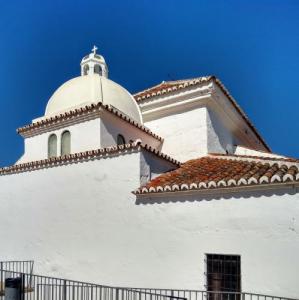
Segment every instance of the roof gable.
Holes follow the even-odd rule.
[[[248,117],[219,79],[214,76],[204,76],[206,77],[201,77],[190,79],[163,82],[157,85],[140,92],[136,93],[133,95],[138,104],[141,105],[148,100],[154,101],[155,99],[159,99],[160,95],[176,93],[177,91],[187,89],[187,88],[199,86],[203,84],[207,84],[213,82],[223,93],[230,102],[234,108],[241,117],[249,127],[257,138],[265,148],[267,151],[271,152],[270,148],[260,134]]]

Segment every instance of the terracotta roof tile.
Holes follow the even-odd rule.
[[[133,96],[134,96],[137,102],[140,102],[149,98],[151,98],[162,94],[166,94],[177,90],[192,86],[197,85],[204,82],[208,82],[214,76],[207,76],[205,77],[200,77],[191,79],[172,81],[164,81],[157,85],[149,88],[147,89],[134,94]]]
[[[136,194],[140,194],[177,191],[185,190],[219,188],[258,184],[266,184],[280,182],[299,181],[299,162],[292,165],[285,165],[283,159],[279,164],[276,160],[272,161],[266,160],[262,161],[253,159],[249,160],[232,159],[228,156],[227,158],[222,156],[217,157],[213,156],[207,156],[197,159],[189,160],[176,170],[163,174],[155,178],[134,192]]]
[[[292,162],[299,163],[299,159],[295,158],[287,157],[278,157],[264,156],[246,155],[229,154],[215,153],[209,153],[209,155],[214,156],[230,157],[241,158],[257,159],[273,161],[279,161]]]

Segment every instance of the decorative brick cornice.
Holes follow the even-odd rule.
[[[270,148],[259,133],[258,131],[245,113],[219,79],[214,76],[206,76],[204,77],[200,77],[192,79],[181,80],[175,81],[167,81],[153,87],[137,93],[133,95],[138,104],[140,104],[147,100],[157,97],[157,98],[161,95],[177,92],[177,91],[200,85],[205,83],[207,84],[212,82],[216,84],[227,97],[232,104],[251,129],[255,134],[260,141],[269,152],[271,152]]]
[[[28,162],[6,167],[0,168],[0,175],[6,175],[37,170],[50,167],[54,167],[83,161],[87,161],[93,159],[99,159],[105,157],[119,155],[131,152],[143,150],[150,152],[158,157],[168,161],[172,163],[177,166],[181,166],[180,162],[161,152],[147,145],[143,145],[138,139],[136,142],[115,146],[99,149],[76,153],[68,155],[35,161]]]
[[[109,112],[127,122],[153,137],[158,140],[162,141],[163,138],[154,133],[148,128],[132,119],[125,114],[114,108],[108,105],[105,105],[100,102],[98,103],[89,105],[60,114],[52,117],[46,118],[28,125],[21,127],[17,129],[17,133],[25,136],[39,130],[44,129],[50,126],[64,122],[69,121],[75,118],[89,115],[93,113],[99,112],[100,110],[104,110]]]

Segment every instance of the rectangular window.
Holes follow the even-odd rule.
[[[206,261],[207,291],[213,292],[208,294],[210,299],[240,299],[240,295],[233,293],[237,293],[241,292],[241,260],[239,255],[228,255],[210,254],[206,254]],[[220,293],[212,293],[214,292],[222,292]]]

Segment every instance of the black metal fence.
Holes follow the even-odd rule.
[[[101,285],[58,278],[36,275],[33,274],[33,261],[0,261],[0,300],[5,300],[5,279],[10,278],[21,278],[22,282],[22,295],[21,300],[299,300],[299,299],[243,292],[217,292],[194,290],[168,289],[140,288],[116,287]]]
[[[183,298],[190,300],[299,300],[299,299],[268,295],[254,293],[240,292],[230,292],[218,291],[220,292],[212,291],[191,290],[169,289],[165,289],[143,288],[136,288],[135,290],[151,293],[157,294]]]
[[[19,261],[15,260],[10,260],[8,261],[0,261],[0,270],[12,271],[16,272],[32,274],[33,273],[34,261],[32,260]]]
[[[153,293],[146,291],[139,291],[134,289],[106,286],[70,280],[37,275],[7,270],[0,270],[0,275],[4,280],[7,278],[21,278],[22,282],[22,300],[187,300],[187,298]],[[5,292],[4,281],[1,281],[2,287],[0,294],[0,299],[4,300]]]

